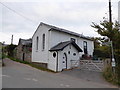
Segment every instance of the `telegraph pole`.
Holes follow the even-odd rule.
[[[112,23],[112,16],[111,11],[112,13],[111,6],[111,0],[109,0],[109,22]]]
[[[115,67],[114,69],[115,65],[115,60],[114,56],[113,43],[110,39],[109,41],[110,41],[111,48],[111,52],[112,56],[111,54],[112,58],[112,64],[111,62],[113,71],[115,74]],[[111,29],[112,31],[112,15],[111,11],[112,13],[111,6],[111,0],[109,0],[109,22],[111,26],[110,30]]]

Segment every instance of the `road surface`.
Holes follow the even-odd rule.
[[[64,73],[53,73],[39,70],[28,65],[23,64],[16,62],[13,61],[8,59],[6,59],[4,60],[5,64],[5,67],[2,68],[2,88],[115,88],[117,87],[109,84],[106,84],[101,82],[86,80],[83,78],[78,77],[76,76],[75,78],[75,76]]]

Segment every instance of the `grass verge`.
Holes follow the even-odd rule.
[[[115,85],[119,85],[117,86],[120,87],[120,83],[119,79],[118,74],[113,72],[112,69],[112,67],[111,66],[107,66],[104,70],[103,72],[103,76],[106,80],[107,81]]]
[[[55,73],[57,73],[53,71],[42,67],[36,65],[26,61],[22,61],[18,59],[12,58],[14,57],[7,56],[7,58],[9,58],[11,60],[21,63],[26,64],[32,67],[36,68],[40,70],[50,72]]]

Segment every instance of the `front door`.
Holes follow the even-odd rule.
[[[62,60],[63,69],[67,69],[67,56],[65,52],[63,55],[63,62]]]
[[[23,62],[25,58],[25,53],[23,53]]]

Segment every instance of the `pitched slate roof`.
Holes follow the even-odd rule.
[[[41,26],[42,24],[50,27],[52,28],[48,31],[53,31],[51,30],[62,32],[72,35],[85,39],[90,40],[92,41],[90,37],[87,37],[81,34],[76,33],[68,30],[64,29],[54,26],[46,24],[42,22],[41,21]]]
[[[38,26],[36,31],[35,32],[32,37],[33,39],[33,37],[37,31],[40,26],[44,25],[49,27],[50,28],[49,31],[54,31],[52,30],[61,32],[65,33],[79,37],[87,40],[94,41],[89,37],[87,37],[82,34],[79,34],[68,30],[64,29],[54,26],[41,22],[39,26]]]
[[[21,39],[20,37],[19,42],[18,44],[27,45],[31,45],[32,43],[32,39]]]
[[[82,52],[82,49],[73,41],[65,41],[67,42],[63,42],[59,43],[50,49],[49,51],[57,51],[62,50],[66,47],[71,44],[79,51],[77,52]]]

